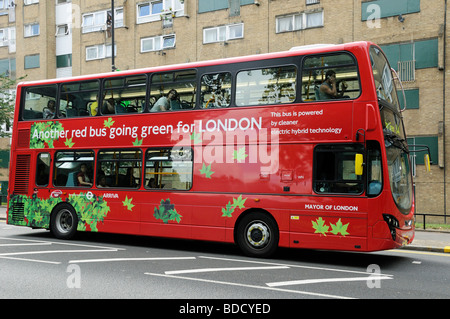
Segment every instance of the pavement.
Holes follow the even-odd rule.
[[[450,231],[440,231],[430,230],[416,229],[415,236],[412,244],[402,247],[401,249],[433,252],[446,253],[450,253]],[[6,221],[6,207],[0,205],[0,221]]]

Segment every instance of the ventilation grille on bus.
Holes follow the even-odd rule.
[[[9,213],[12,217],[12,221],[16,222],[20,222],[24,220],[24,208],[25,204],[23,203],[14,203],[12,210],[12,212],[10,209]]]
[[[30,165],[30,161],[31,155],[18,155],[16,161],[16,167],[14,185],[14,194],[27,194],[28,192],[29,183]]]
[[[25,129],[23,130],[19,130],[18,133],[18,137],[17,146],[20,148],[29,148],[30,146],[30,129]]]

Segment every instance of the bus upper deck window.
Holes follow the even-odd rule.
[[[47,85],[45,86],[41,86],[29,87],[25,88],[24,98],[22,102],[21,112],[23,120],[34,120],[51,119],[55,117],[56,111],[56,105],[57,85]]]
[[[250,106],[276,104],[280,104],[293,103],[296,98],[297,68],[294,66],[284,66],[280,67],[275,67],[242,71],[237,74],[236,93],[236,106]]]
[[[349,54],[345,53],[332,54],[311,56],[304,58],[302,77],[302,101],[324,101],[338,99],[352,99],[357,98],[360,94],[360,85],[357,64],[355,58]]]

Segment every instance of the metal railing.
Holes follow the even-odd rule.
[[[417,216],[422,216],[423,218],[423,229],[426,229],[426,218],[427,216],[434,217],[440,217],[446,219],[447,216],[446,215],[430,214],[415,213],[414,215]],[[415,218],[415,219],[417,223],[417,218]]]
[[[415,60],[412,60],[408,61],[398,61],[398,73],[401,81],[404,82],[414,82],[415,80]]]

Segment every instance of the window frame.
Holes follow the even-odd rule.
[[[141,49],[140,53],[155,52],[162,51],[168,49],[172,49],[176,47],[176,34],[169,34],[165,35],[162,35],[158,36],[141,38]],[[144,42],[147,41],[152,41],[152,45],[153,49],[149,50],[144,50]],[[173,38],[173,44],[170,46],[164,46],[165,41],[170,38]],[[155,49],[155,45],[156,41],[159,41],[159,48]]]
[[[365,152],[364,145],[356,143],[351,144],[347,143],[343,144],[318,144],[314,147],[313,154],[313,179],[312,184],[313,192],[318,195],[338,195],[359,196],[363,194],[366,188],[365,181],[365,174],[359,177],[355,174],[356,180],[348,179],[343,178],[345,167],[344,168],[345,157],[349,157],[344,153],[364,154]],[[358,184],[357,187],[360,187],[360,191],[351,192],[326,190],[326,187],[341,187],[343,190],[345,185],[350,188],[356,186],[350,184]],[[319,169],[322,174],[326,174],[320,169],[325,165],[332,168],[333,178],[319,179]],[[334,157],[334,160],[328,159],[326,163],[319,163],[319,161],[326,161],[321,158],[319,159],[318,153],[324,153],[326,152],[333,153]],[[353,160],[353,164],[349,168],[354,170],[355,167],[354,162],[354,156],[349,160]],[[347,147],[349,148],[353,147],[353,149],[345,149]],[[346,173],[351,175],[351,171]],[[335,155],[343,155],[340,157]],[[342,167],[338,166],[342,163]]]
[[[95,183],[96,187],[102,189],[108,188],[115,189],[140,189],[142,182],[142,175],[144,152],[139,148],[122,148],[120,149],[102,149],[98,151],[97,156],[97,165]],[[101,163],[115,163],[114,166],[116,167],[117,177],[116,175],[118,185],[99,187],[99,181],[102,176],[103,175],[98,173],[101,171]],[[119,178],[121,175],[127,177],[127,173],[126,175],[120,174],[120,169],[126,167],[127,169],[130,168],[134,169],[137,167],[130,166],[132,167],[120,166],[124,163],[138,163],[137,168],[140,169],[139,176],[138,178],[139,182],[129,186],[124,186],[123,183],[125,181],[119,181]],[[129,153],[134,152],[140,155],[140,157],[135,159],[124,157],[120,157],[125,153]],[[114,154],[114,158],[102,158],[102,153],[107,153],[112,151]],[[133,172],[129,179],[136,179]],[[114,176],[114,174],[108,175],[104,174],[104,176]],[[118,152],[118,158],[115,157]]]
[[[144,179],[143,177],[144,185],[144,189],[152,191],[162,191],[160,190],[169,191],[179,191],[186,192],[191,190],[193,186],[194,174],[194,151],[192,147],[187,147],[186,150],[182,147],[161,147],[159,148],[150,148],[146,149],[145,153],[144,164]],[[164,188],[165,184],[162,184],[162,177],[159,183],[159,187],[150,187],[149,185],[151,178],[146,179],[147,171],[147,164],[149,161],[149,153],[159,151],[163,157],[164,153],[162,152],[167,152],[169,156],[165,159],[160,159],[158,162],[174,162],[173,158],[170,158],[172,151],[177,152],[182,152],[187,151],[191,154],[187,155],[191,158],[182,159],[184,158],[182,156],[178,162],[185,162],[190,163],[190,181],[186,181],[188,188],[184,189],[178,188]],[[152,173],[155,175],[160,175],[156,170]],[[173,165],[167,168],[173,169]],[[157,160],[151,162],[157,162]],[[160,176],[164,176],[162,173]],[[162,168],[164,169],[164,165]],[[152,174],[151,172],[148,174]],[[158,183],[158,181],[155,182]]]
[[[213,27],[205,28],[203,30],[203,44],[218,43],[233,40],[243,39],[245,35],[244,27],[244,23],[232,23],[234,24],[230,24]],[[242,36],[238,37],[231,37],[230,34],[230,30],[232,27],[236,27],[237,26],[241,26],[241,30]],[[209,31],[213,31],[215,30],[216,32],[216,36],[214,41],[206,41],[206,33]],[[221,30],[225,28],[224,39],[221,39]]]

